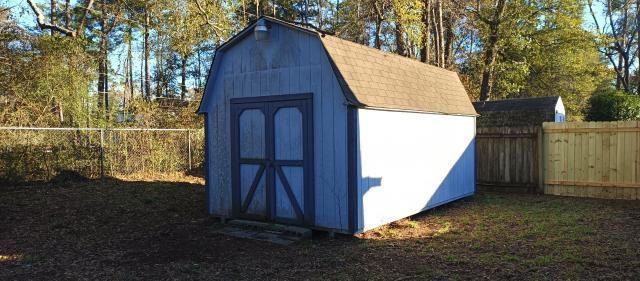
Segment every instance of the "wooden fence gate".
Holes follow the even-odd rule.
[[[545,194],[616,199],[640,199],[640,123],[636,121],[625,121],[621,122],[582,122],[560,123],[544,123],[544,172],[545,176],[544,189]]]
[[[539,126],[531,126],[527,127],[502,127],[478,128],[476,138],[477,184],[484,189],[496,189],[520,192],[542,192],[542,169],[542,159],[541,155],[542,131]]]

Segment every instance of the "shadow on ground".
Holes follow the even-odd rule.
[[[413,280],[436,279],[633,279],[640,276],[640,207],[636,202],[543,196],[484,193],[366,233],[358,238],[343,236],[333,239],[321,236],[289,246],[283,246],[257,241],[238,239],[214,233],[221,225],[205,213],[203,185],[182,182],[158,182],[110,180],[102,183],[98,181],[39,186],[0,188],[0,279],[222,279],[308,279]]]

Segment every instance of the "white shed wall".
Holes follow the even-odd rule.
[[[358,202],[359,230],[364,231],[420,212],[427,209],[473,194],[475,189],[475,117],[403,112],[367,109],[358,109]]]

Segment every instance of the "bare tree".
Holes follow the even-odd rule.
[[[627,92],[631,92],[632,88],[630,80],[630,71],[635,61],[639,55],[636,41],[640,35],[640,31],[637,24],[640,19],[638,12],[640,1],[636,1],[636,13],[635,17],[631,15],[632,0],[615,1],[609,0],[604,0],[605,13],[604,16],[605,24],[601,23],[594,9],[594,5],[593,0],[588,0],[587,4],[597,31],[602,36],[606,36],[612,39],[612,43],[599,47],[600,52],[606,57],[616,73],[616,89],[623,90]],[[632,49],[636,46],[636,50]]]

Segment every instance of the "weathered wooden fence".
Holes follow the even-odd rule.
[[[624,122],[591,122],[543,123],[544,133],[544,193],[549,194],[571,196],[619,199],[640,199],[640,123],[636,121]]]
[[[528,127],[503,127],[477,128],[476,150],[477,172],[477,184],[484,189],[495,189],[525,192],[541,191],[541,139],[541,127],[537,126]]]

